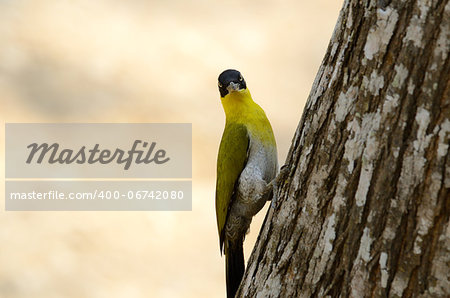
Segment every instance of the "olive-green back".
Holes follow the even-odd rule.
[[[249,138],[246,126],[238,123],[226,123],[219,149],[217,164],[216,198],[216,212],[221,251],[222,251],[224,238],[223,232],[229,209],[232,199],[236,184],[242,171],[244,168],[247,161],[247,156],[249,144]]]

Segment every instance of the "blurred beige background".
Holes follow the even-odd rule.
[[[242,72],[255,100],[264,108],[273,126],[278,144],[280,165],[283,164],[306,99],[332,33],[342,2],[337,0],[299,1],[180,1],[122,1],[112,0],[90,1],[51,1],[1,0],[0,6],[0,114],[2,123],[0,148],[2,181],[0,192],[4,202],[4,122],[193,122],[193,212],[10,212],[0,211],[0,297],[225,297],[224,259],[219,254],[214,205],[215,169],[216,156],[224,123],[224,117],[217,88],[217,77],[223,69],[236,68]],[[252,225],[245,247],[245,256],[249,256],[266,210],[267,205]]]

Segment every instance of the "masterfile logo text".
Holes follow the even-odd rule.
[[[156,145],[156,141],[150,144],[141,140],[135,140],[130,150],[126,151],[118,148],[112,151],[107,149],[101,150],[99,148],[99,144],[97,144],[91,149],[86,149],[86,146],[83,146],[77,150],[67,149],[63,149],[59,152],[60,146],[57,142],[50,145],[47,143],[43,143],[39,145],[35,142],[26,147],[30,149],[30,153],[26,161],[28,164],[32,163],[35,156],[37,155],[35,162],[41,164],[47,156],[47,162],[51,164],[57,163],[64,164],[69,164],[73,163],[82,164],[86,163],[90,164],[94,164],[98,162],[101,164],[107,164],[115,161],[119,164],[124,164],[124,169],[128,170],[133,161],[138,164],[143,163],[148,164],[153,162],[156,164],[162,164],[167,162],[171,159],[166,156],[166,151],[163,149],[159,149],[153,154]],[[139,150],[139,144],[144,150]]]

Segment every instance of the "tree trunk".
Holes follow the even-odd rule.
[[[251,297],[308,297],[312,296],[391,297],[448,297],[450,293],[450,227],[449,223],[450,191],[450,101],[449,82],[450,4],[448,0],[382,1],[350,0],[345,2],[326,54],[315,81],[286,162],[289,172],[285,181],[279,186],[275,208],[270,208],[249,262],[238,296]]]

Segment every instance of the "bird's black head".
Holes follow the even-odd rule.
[[[241,74],[239,71],[233,69],[229,69],[224,71],[219,75],[218,81],[218,85],[221,97],[223,97],[227,95],[230,91],[236,91],[244,89],[246,89],[246,83]]]

